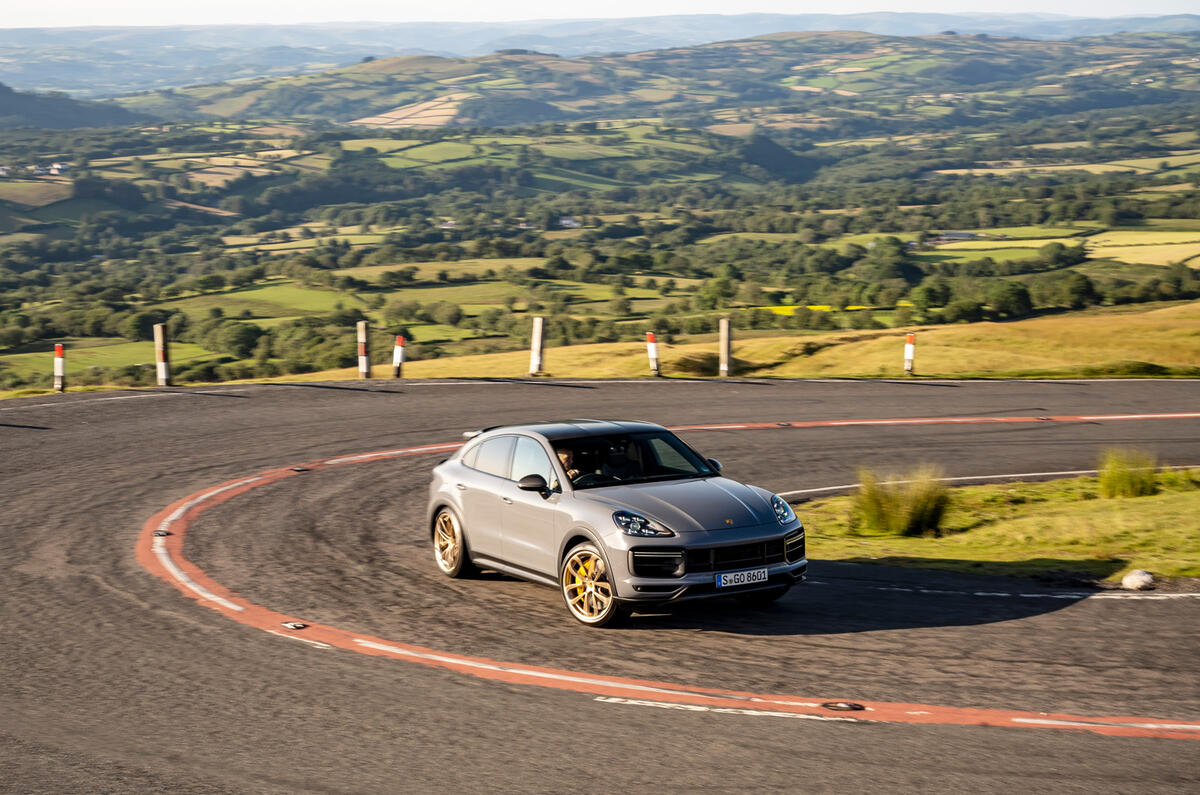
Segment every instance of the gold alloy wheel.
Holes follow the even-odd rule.
[[[438,515],[435,523],[434,542],[434,548],[437,564],[444,573],[453,575],[457,573],[461,559],[463,548],[461,529],[455,516],[447,510],[443,510]]]
[[[564,566],[562,577],[562,589],[568,608],[576,618],[586,623],[595,623],[606,618],[613,607],[613,591],[607,577],[607,573],[603,558],[590,549],[582,548],[573,552]]]

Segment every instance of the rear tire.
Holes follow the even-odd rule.
[[[452,578],[464,578],[473,576],[479,571],[471,561],[463,527],[456,514],[448,508],[441,508],[435,517],[432,538],[435,562],[441,572]]]

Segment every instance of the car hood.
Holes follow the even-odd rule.
[[[677,533],[712,531],[759,525],[776,520],[768,498],[761,491],[736,481],[718,477],[711,478],[612,486],[576,491],[577,498],[602,504],[614,510],[630,510],[662,523]]]

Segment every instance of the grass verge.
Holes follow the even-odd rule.
[[[797,512],[807,528],[809,553],[813,558],[996,575],[1032,577],[1057,580],[1116,581],[1133,568],[1147,569],[1159,577],[1200,577],[1200,471],[1159,473],[1157,481],[1158,494],[1131,499],[1101,499],[1099,478],[1089,477],[1034,483],[1015,483],[955,488],[941,524],[942,537],[908,537],[861,529],[862,522],[855,520],[854,496],[833,497],[797,506]]]

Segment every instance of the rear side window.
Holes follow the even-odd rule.
[[[481,445],[476,444],[464,453],[461,458],[461,462],[468,467],[475,468],[478,454]]]
[[[483,472],[505,478],[508,477],[511,454],[515,437],[511,436],[503,436],[486,440],[479,445],[473,468]]]
[[[528,475],[535,474],[542,476],[547,484],[553,484],[556,480],[551,462],[548,456],[541,445],[533,439],[528,437],[518,437],[512,466],[511,479],[517,481]]]

